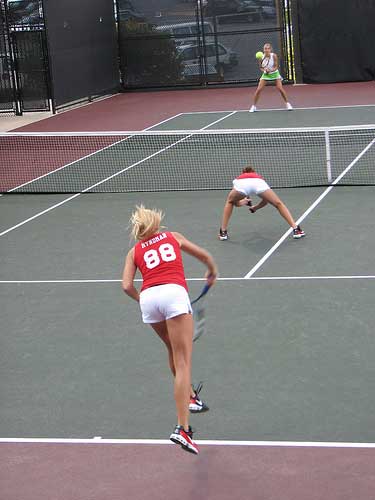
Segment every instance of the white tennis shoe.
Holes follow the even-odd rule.
[[[293,106],[288,102],[286,104],[286,109],[289,110],[293,110]]]
[[[209,410],[209,408],[206,403],[205,403],[200,399],[199,394],[201,390],[203,385],[201,381],[196,388],[193,387],[194,394],[195,395],[190,397],[189,407],[189,411],[192,413],[203,413]]]
[[[193,430],[189,425],[189,429],[187,432],[182,426],[178,425],[170,436],[170,440],[176,444],[181,445],[182,449],[188,452],[195,454],[199,454],[199,449],[197,445],[193,439]]]
[[[249,111],[250,113],[258,111],[257,110],[257,109],[255,105],[252,105]]]

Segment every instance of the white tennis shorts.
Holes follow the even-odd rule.
[[[157,323],[174,317],[183,314],[192,313],[192,310],[188,293],[183,286],[175,284],[165,284],[148,288],[140,293],[140,306],[142,314],[143,323]]]
[[[257,178],[245,178],[241,179],[233,179],[233,188],[237,191],[247,196],[253,195],[253,194],[257,195],[262,193],[271,188],[263,179]]]

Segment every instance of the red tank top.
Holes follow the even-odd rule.
[[[143,240],[137,243],[134,248],[134,263],[141,273],[143,278],[143,283],[141,291],[153,286],[165,284],[177,284],[182,286],[188,290],[185,278],[182,257],[180,247],[178,241],[169,231],[158,233],[146,240]]]
[[[237,179],[254,178],[263,179],[263,177],[257,173],[255,172],[251,172],[247,173],[242,173],[239,177],[238,175]]]

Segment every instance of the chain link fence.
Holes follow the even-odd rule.
[[[25,111],[49,111],[51,107],[51,95],[46,36],[42,4],[41,0],[0,0],[1,4],[0,43],[0,69],[1,73],[0,88],[0,112],[21,114]]]
[[[7,13],[5,0],[0,0],[0,113],[5,114],[13,114],[17,113],[16,85],[14,79],[14,70],[11,53],[10,36],[8,25]]]
[[[160,87],[206,85],[222,83],[231,83],[254,82],[259,78],[259,69],[254,55],[267,42],[271,43],[276,53],[283,55],[285,45],[283,41],[284,0],[158,0],[151,2],[147,0],[117,0],[117,19],[119,42],[121,80],[124,88]]]

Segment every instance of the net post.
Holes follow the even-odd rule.
[[[326,160],[327,178],[328,184],[332,184],[332,179],[331,160],[331,151],[330,144],[329,131],[327,128],[325,131],[325,136],[326,156]]]

